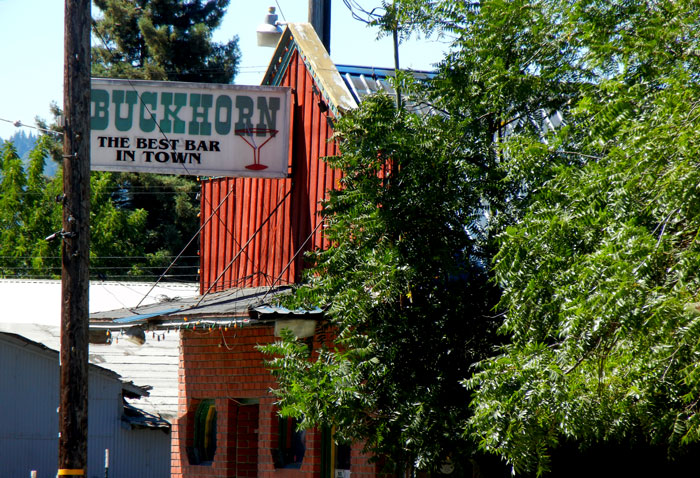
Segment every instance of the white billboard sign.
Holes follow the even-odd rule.
[[[286,177],[288,172],[291,98],[288,87],[252,86],[108,79],[92,79],[90,119],[91,133],[91,170],[210,176]]]

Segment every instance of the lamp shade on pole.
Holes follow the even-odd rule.
[[[257,40],[258,46],[272,47],[276,46],[282,34],[282,30],[278,23],[278,16],[275,12],[275,7],[269,7],[269,9],[262,24],[259,25],[256,31],[257,33]]]

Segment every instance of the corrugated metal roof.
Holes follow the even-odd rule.
[[[373,67],[344,65],[336,65],[337,69],[349,90],[358,104],[362,102],[366,96],[379,93],[383,93],[392,97],[396,97],[396,92],[390,81],[395,75],[394,69]],[[428,105],[424,104],[420,104],[409,97],[405,99],[407,108],[415,113],[424,114],[429,114],[434,110]],[[405,70],[418,81],[425,81],[435,76],[433,72],[414,70]]]
[[[144,345],[140,346],[127,340],[122,340],[117,329],[111,344],[89,344],[89,362],[120,375],[123,379],[149,390],[149,395],[136,401],[128,400],[135,406],[151,414],[172,420],[177,417],[178,393],[179,333],[167,333],[149,337]],[[0,331],[17,334],[56,351],[60,350],[60,316],[61,280],[26,280],[6,279],[0,281],[0,295],[3,299],[3,311],[0,315]],[[152,283],[90,281],[90,308],[92,312],[119,307],[128,310],[137,304],[152,287]],[[172,299],[196,296],[199,288],[196,284],[166,284],[156,286],[144,302],[160,311],[164,308],[174,309]]]
[[[169,430],[171,428],[169,422],[160,417],[144,411],[130,404],[124,404],[124,413],[122,416],[122,421],[132,428],[136,428],[165,429]]]
[[[240,319],[247,318],[251,309],[271,301],[275,296],[289,291],[290,287],[253,287],[251,288],[235,288],[202,296],[170,301],[166,303],[153,304],[136,308],[126,308],[90,314],[91,328],[102,326],[109,327],[131,325],[142,323],[148,323],[154,326],[164,323],[203,319]]]
[[[263,78],[262,85],[278,85],[289,65],[294,52],[298,52],[325,100],[336,117],[356,107],[368,95],[383,92],[390,96],[396,96],[396,92],[389,80],[395,74],[393,68],[386,68],[363,66],[339,65],[334,63],[311,25],[306,23],[290,23],[284,31],[270,62],[268,69]],[[405,70],[418,80],[426,80],[434,76],[434,72],[415,70]],[[414,111],[423,114],[433,111],[427,106],[418,104],[409,100],[406,105]]]
[[[124,392],[133,397],[144,397],[149,395],[149,388],[137,386],[133,382],[122,380],[123,377],[114,371],[90,362],[90,370],[101,373],[114,380],[120,381]],[[34,340],[24,335],[14,332],[0,331],[0,339],[22,345],[33,347],[38,352],[43,352],[50,356],[54,357],[58,360],[59,353],[57,349],[52,349],[40,341]],[[59,342],[60,340],[60,330],[59,332]]]
[[[61,288],[61,280],[0,279],[0,296],[3,300],[0,322],[15,323],[31,323],[60,326]],[[154,287],[152,283],[140,282],[118,282],[90,281],[89,292],[89,312],[95,312],[123,307],[132,307],[139,303],[149,291],[153,287],[143,304],[161,303],[175,298],[192,297],[199,293],[199,285],[192,283],[161,283]]]
[[[111,328],[112,342],[105,344],[90,344],[90,361],[107,367],[138,384],[147,384],[153,387],[149,397],[142,398],[136,405],[141,409],[169,420],[177,419],[178,395],[179,333],[175,331],[179,325],[195,324],[202,319],[248,321],[249,309],[272,301],[275,295],[287,292],[290,288],[255,287],[257,288],[232,289],[207,295],[126,309],[119,309],[91,314],[91,328]],[[134,344],[123,335],[120,327],[142,326],[154,329],[146,331],[146,342],[142,345]]]
[[[135,384],[144,396],[137,400],[127,399],[129,403],[151,414],[160,416],[167,420],[173,420],[177,417],[178,393],[179,338],[178,332],[162,333],[157,336],[149,333],[145,344],[140,346],[122,337],[120,331],[112,331],[114,338],[111,344],[89,344],[89,360],[91,364],[98,366],[105,371]],[[57,354],[60,347],[60,327],[35,324],[0,323],[0,331],[16,334],[51,349],[51,353]]]

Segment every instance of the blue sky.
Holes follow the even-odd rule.
[[[53,101],[62,106],[63,60],[63,14],[64,2],[60,0],[0,0],[0,119],[33,124],[36,115],[49,120],[49,104]],[[231,0],[228,10],[221,27],[214,33],[215,41],[224,42],[238,34],[242,58],[241,70],[234,82],[238,84],[258,85],[274,50],[256,46],[255,28],[262,22],[269,6],[279,6],[287,22],[306,22],[308,13],[308,0]],[[389,67],[393,65],[392,41],[388,38],[376,40],[376,31],[353,19],[342,0],[332,0],[331,56],[337,64]],[[422,39],[413,39],[400,47],[401,67],[427,70],[444,55],[444,43]],[[10,123],[0,120],[0,138],[6,139],[19,130]],[[377,6],[380,0],[358,0],[366,8]],[[99,11],[93,7],[93,16]]]

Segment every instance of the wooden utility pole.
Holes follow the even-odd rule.
[[[327,51],[330,55],[331,31],[331,0],[309,0],[308,9],[308,17],[309,23],[311,23]]]
[[[65,0],[64,51],[64,136],[63,185],[64,191],[62,243],[62,288],[61,321],[59,438],[58,476],[87,476],[88,354],[89,231],[90,167],[89,161],[90,147],[89,115],[90,101],[90,40],[91,0]]]

